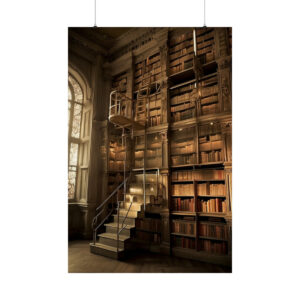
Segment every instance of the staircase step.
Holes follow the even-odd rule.
[[[106,232],[109,233],[113,233],[113,234],[117,233],[117,226],[119,229],[119,231],[122,227],[122,222],[119,222],[119,228],[117,223],[110,223],[104,224],[106,227]],[[131,233],[131,229],[134,229],[135,227],[135,225],[123,224],[123,228],[124,228],[121,233],[123,235],[130,237]]]
[[[138,214],[138,211],[134,211],[130,210],[128,212],[128,209],[122,208],[120,208],[119,211],[119,215],[123,217],[128,216],[126,217],[137,218]]]
[[[109,233],[105,232],[98,235],[99,239],[99,243],[104,244],[108,246],[115,247],[117,247],[117,234],[115,233]],[[120,234],[119,237],[119,248],[123,248],[124,250],[126,243],[126,241],[130,239],[128,236]]]
[[[125,224],[131,225],[135,225],[135,219],[137,218],[127,217],[124,223]],[[114,214],[113,217],[113,219],[114,217],[113,222],[116,223],[118,222],[118,219],[117,214]],[[123,222],[124,218],[125,217],[120,216],[119,218],[119,223]]]
[[[145,181],[148,183],[156,183],[156,174],[145,174]],[[135,174],[135,181],[138,182],[143,182],[144,178],[144,174]]]
[[[130,186],[129,189],[129,194],[136,195],[142,195],[144,194],[143,189],[143,187]],[[153,195],[155,196],[157,194],[156,187],[147,185],[146,188],[146,195]]]
[[[139,212],[141,209],[141,204],[137,202],[132,202],[132,205],[130,206],[130,202],[126,202],[128,201],[125,202],[124,201],[122,206],[124,206],[120,208],[123,209],[125,209],[127,212],[129,208],[130,207],[130,211],[132,211]]]
[[[117,248],[112,246],[110,246],[100,243],[94,243],[96,244],[90,243],[90,252],[96,254],[112,258],[117,259],[124,257],[124,248],[119,247],[119,251],[117,253]]]
[[[144,200],[144,195],[142,194],[136,194],[130,193],[126,193],[126,200],[130,200],[133,196],[133,202],[135,203],[139,203],[143,204]],[[147,194],[145,195],[146,203],[150,203],[150,196],[153,196],[151,195]]]

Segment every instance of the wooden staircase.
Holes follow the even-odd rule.
[[[109,219],[103,224],[106,231],[97,235],[97,241],[94,243],[90,243],[90,252],[96,254],[116,259],[123,259],[127,250],[132,250],[134,246],[132,242],[135,234],[135,222],[137,218],[144,218],[144,191],[143,174],[136,174],[134,180],[130,185],[128,191],[125,196],[125,201],[120,204],[119,211],[119,224],[118,221],[118,209],[116,209]],[[146,188],[145,199],[146,204],[150,203],[150,197],[156,193],[156,178],[147,174],[145,185]],[[119,229],[119,243],[118,240],[118,236],[117,232]]]

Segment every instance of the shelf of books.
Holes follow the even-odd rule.
[[[160,52],[157,52],[139,62],[135,64],[134,81],[134,91],[135,91],[139,90],[152,83],[154,83],[160,81],[161,77],[161,69]]]
[[[196,116],[196,111],[195,109],[197,101],[198,93],[196,86],[196,81],[192,80],[176,86],[170,87],[170,100],[171,122],[175,122],[192,118]]]
[[[173,168],[171,175],[171,247],[177,254],[185,256],[184,253],[192,251],[192,256],[206,257],[210,255],[220,255],[219,262],[228,263],[228,251],[230,240],[229,228],[226,223],[225,218],[228,211],[226,197],[226,184],[224,168],[220,166],[217,168],[204,167],[200,166],[193,166],[182,169]]]
[[[139,244],[143,244],[144,248],[148,248],[146,249],[152,248],[153,251],[156,247],[157,249],[155,250],[159,251],[159,245],[161,241],[161,219],[159,214],[152,214],[146,213],[145,217],[143,218],[137,218],[136,221],[135,226],[136,224],[135,231],[135,242],[138,242]]]
[[[171,165],[173,166],[193,164],[197,164],[197,158],[195,138],[197,136],[196,131],[196,127],[190,127],[186,128],[181,128],[171,131]]]
[[[215,114],[219,112],[219,90],[218,77],[217,73],[213,71],[213,72],[200,78],[198,83],[199,87],[199,99],[197,103],[197,111],[199,116],[206,115]]]
[[[221,132],[221,127],[219,123],[212,123],[205,125],[199,125],[199,140],[198,138],[199,144],[199,156],[200,164],[206,164],[220,162],[224,162],[224,143],[223,138]]]
[[[189,30],[183,33],[174,30],[170,32],[169,47],[169,75],[172,82],[175,83],[179,81],[191,79],[195,76],[193,70],[194,64],[193,31]]]
[[[118,136],[114,136],[113,138],[112,136],[109,145],[109,156],[108,167],[109,171],[117,172],[121,172],[124,171],[124,162],[126,157],[126,170],[128,171],[130,168],[130,151],[127,149],[130,147],[126,147],[126,154],[125,152],[125,148],[123,144],[122,143],[122,137]]]
[[[134,160],[133,165],[134,163],[134,169],[140,169],[145,167],[145,135],[141,135],[139,136],[135,136],[134,139]]]
[[[149,127],[156,126],[161,124],[161,96],[160,92],[161,70],[160,53],[158,52],[135,64],[134,83],[134,91],[133,95],[134,103],[134,108],[135,120]]]
[[[214,35],[215,37],[214,28],[210,28],[204,27],[206,28],[200,28],[196,29],[196,38],[197,56],[201,65],[207,64],[213,62],[215,59],[215,42]]]
[[[146,153],[146,168],[161,168],[162,166],[162,146],[161,135],[158,133],[152,133],[154,134],[149,134],[147,135],[147,139],[146,146],[147,144]]]
[[[127,82],[127,75],[126,73],[122,73],[122,74],[117,75],[113,77],[112,82],[112,90],[116,90],[123,93],[126,92]]]

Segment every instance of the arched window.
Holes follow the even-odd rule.
[[[83,91],[81,87],[75,78],[69,75],[68,80],[68,115],[69,113],[68,122],[68,197],[70,200],[75,198],[76,184],[77,175],[78,171],[78,156],[80,140],[81,124],[82,115],[83,95]]]

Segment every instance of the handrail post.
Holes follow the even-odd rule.
[[[143,173],[143,184],[144,198],[144,211],[146,211],[145,207],[146,201],[146,186],[145,179],[146,177],[145,172],[145,168],[144,166]]]
[[[117,255],[118,257],[119,247],[119,196],[117,193]]]

